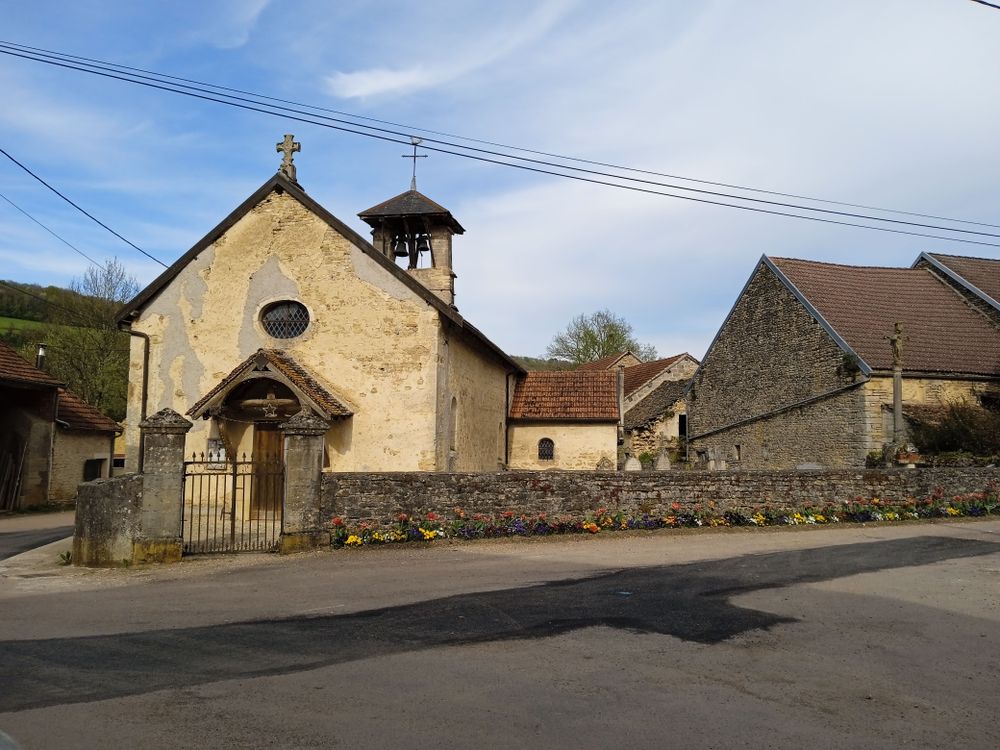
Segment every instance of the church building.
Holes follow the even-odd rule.
[[[358,214],[371,228],[372,242],[365,239],[311,198],[297,181],[292,155],[300,146],[288,135],[277,149],[284,152],[282,168],[121,310],[118,323],[132,335],[126,440],[127,470],[138,471],[140,421],[168,406],[196,423],[187,436],[187,450],[216,455],[279,455],[282,449],[281,423],[304,409],[328,422],[324,456],[325,471],[495,471],[502,468],[537,468],[540,456],[544,467],[594,469],[601,460],[615,466],[622,414],[614,378],[571,375],[558,385],[559,397],[540,401],[511,421],[515,395],[539,391],[521,366],[460,315],[456,304],[453,239],[466,231],[449,211],[417,191],[415,187]],[[512,433],[522,424],[517,450],[512,452]],[[584,408],[566,408],[582,398]],[[556,439],[568,429],[573,439]]]

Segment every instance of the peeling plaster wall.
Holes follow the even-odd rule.
[[[536,470],[540,469],[583,470],[594,471],[602,459],[607,458],[613,467],[617,465],[618,427],[617,423],[583,423],[564,422],[560,423],[514,423],[509,426],[510,438],[510,454],[509,465],[511,470]],[[543,437],[554,441],[554,460],[538,460],[538,443]]]
[[[439,313],[349,241],[287,194],[272,193],[194,259],[142,311],[132,328],[151,336],[147,414],[169,406],[182,414],[259,347],[284,349],[352,408],[354,417],[333,424],[326,441],[328,469],[338,471],[375,471],[432,470],[437,467],[436,436]],[[309,309],[311,323],[305,333],[293,339],[275,339],[265,334],[258,320],[263,306],[282,299],[297,299]],[[130,376],[127,451],[131,463],[138,454],[142,364],[142,341],[133,340]],[[209,422],[199,419],[187,437],[186,452],[206,450]]]

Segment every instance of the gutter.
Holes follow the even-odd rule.
[[[119,322],[119,329],[124,331],[131,336],[143,339],[143,355],[140,416],[140,422],[145,421],[147,414],[149,361],[150,351],[150,339],[149,335],[132,329],[130,323]],[[140,441],[138,449],[137,466],[137,473],[142,473],[144,448],[141,429],[140,431]]]

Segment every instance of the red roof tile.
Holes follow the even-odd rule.
[[[628,396],[642,386],[661,373],[687,354],[683,354],[626,367],[624,371],[624,394]]]
[[[71,392],[64,390],[59,392],[57,408],[57,420],[63,423],[69,429],[108,432],[118,432],[122,430],[120,426],[93,406],[87,403]]]
[[[617,376],[614,371],[548,371],[528,372],[517,381],[509,415],[512,420],[543,420],[618,421]]]
[[[246,372],[258,366],[261,360],[285,377],[318,406],[326,412],[324,416],[332,418],[351,416],[352,412],[348,406],[322,386],[311,374],[284,351],[271,349],[260,349],[236,367],[187,412],[190,416],[200,416],[205,406],[222,391],[239,379]]]
[[[579,365],[576,369],[586,371],[598,371],[607,370],[615,366],[619,360],[632,353],[625,350],[625,352],[616,353],[596,360]]]
[[[903,368],[909,371],[1000,376],[1000,331],[962,299],[960,295],[925,269],[912,269],[850,266],[793,259],[769,258],[845,342],[873,369],[887,370],[892,368],[892,354],[888,336],[892,335],[895,321],[902,321],[905,338]]]
[[[35,367],[22,357],[11,347],[0,340],[0,382],[6,381],[11,383],[45,387],[59,387],[62,383],[41,370]]]
[[[947,255],[935,253],[927,253],[934,259],[961,277],[987,295],[995,302],[1000,303],[1000,260]]]

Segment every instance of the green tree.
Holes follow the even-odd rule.
[[[50,323],[40,332],[41,340],[47,344],[46,371],[67,384],[70,390],[115,420],[125,419],[129,358],[129,336],[117,328],[114,318],[120,307],[138,293],[139,284],[116,259],[111,259],[102,267],[90,266],[82,277],[71,282],[70,289],[77,294],[61,296],[58,307],[49,307]]]
[[[623,319],[604,309],[589,315],[581,314],[574,318],[563,332],[557,334],[547,348],[546,352],[548,357],[568,360],[577,364],[581,364],[629,350],[644,362],[658,357],[654,346],[639,343],[633,335],[632,326]]]

